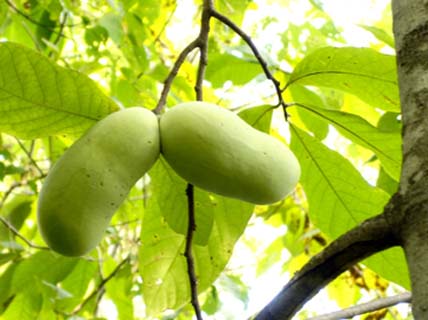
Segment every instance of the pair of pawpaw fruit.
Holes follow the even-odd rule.
[[[125,199],[130,189],[151,167],[156,161],[161,153],[174,170],[183,178],[198,187],[219,194],[258,204],[272,203],[281,199],[293,190],[300,176],[300,168],[297,160],[290,150],[278,140],[253,128],[233,113],[215,105],[202,102],[190,102],[175,106],[159,118],[147,109],[137,107],[129,108],[113,113],[97,123],[83,136],[69,148],[51,169],[43,185],[38,202],[38,220],[41,233],[48,245],[54,250],[64,255],[75,256],[83,255],[95,247],[99,242],[114,213]]]

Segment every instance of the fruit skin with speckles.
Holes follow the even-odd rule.
[[[184,179],[196,186],[211,192],[257,204],[268,204],[281,200],[294,189],[300,177],[300,166],[294,154],[279,140],[252,127],[232,112],[213,104],[202,102],[190,102],[177,105],[161,116],[160,121],[161,153],[173,169]]]
[[[97,123],[84,135],[71,146],[54,165],[49,172],[44,182],[38,201],[38,222],[40,231],[44,239],[50,248],[63,255],[70,256],[80,256],[90,251],[99,243],[114,213],[125,199],[130,190],[137,180],[145,174],[159,157],[160,148],[159,125],[157,116],[149,110],[139,107],[132,107],[112,113]]]

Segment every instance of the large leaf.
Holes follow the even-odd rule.
[[[293,125],[292,130],[291,148],[300,162],[302,171],[301,182],[308,200],[311,219],[317,227],[330,236],[335,238],[362,221],[381,212],[389,197],[383,190],[370,186],[350,162],[339,154],[328,148],[319,141]]]
[[[326,47],[317,50],[306,56],[294,69],[289,79],[287,86],[296,83],[303,85],[311,85],[315,86],[335,88],[355,95],[368,104],[374,107],[389,111],[399,112],[400,109],[395,57],[390,55],[382,54],[374,50],[367,48],[358,48],[348,47],[342,48]]]
[[[58,66],[42,55],[26,47],[10,42],[0,43],[0,131],[14,135],[21,138],[34,138],[60,134],[79,135],[96,122],[108,114],[118,109],[117,105],[102,92],[93,81],[83,74]]]
[[[176,309],[190,300],[190,291],[186,261],[184,256],[185,236],[174,231],[165,220],[163,209],[165,200],[155,192],[150,199],[144,216],[141,237],[142,245],[139,252],[140,272],[144,280],[143,285],[143,295],[148,314],[155,314],[168,308]],[[195,195],[198,200],[198,194],[205,194],[203,198],[208,199],[213,207],[211,211],[213,222],[209,237],[205,246],[193,244],[193,252],[198,282],[198,289],[200,293],[210,286],[224,268],[232,253],[234,245],[243,232],[255,206],[236,200],[209,194],[195,188]],[[178,206],[186,201],[186,196],[182,187],[181,196],[175,195],[167,200],[171,203],[170,209],[174,209],[174,204]],[[196,203],[197,235],[198,229],[205,227],[198,223],[198,212],[204,205]],[[159,177],[159,172],[152,176],[154,180]],[[187,219],[184,215],[181,219]]]
[[[354,142],[373,151],[379,159],[385,169],[397,182],[400,175],[402,154],[401,149],[401,136],[399,132],[381,131],[362,118],[356,115],[339,111],[327,110],[308,104],[297,107],[308,110],[317,116],[325,120],[332,125],[343,135]]]
[[[389,197],[383,190],[369,185],[347,159],[329,149],[316,139],[296,127],[292,126],[291,148],[298,158],[302,169],[301,182],[308,200],[311,219],[317,227],[332,238],[336,238],[364,220],[381,212]],[[380,253],[368,259],[363,262],[382,276],[408,288],[409,281],[405,266],[406,264],[403,253],[394,249]],[[403,268],[398,273],[397,268]]]

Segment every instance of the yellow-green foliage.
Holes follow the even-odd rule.
[[[41,233],[47,244],[54,250],[64,255],[73,256],[83,255],[96,246],[99,242],[112,216],[124,200],[132,187],[149,169],[159,156],[159,127],[157,117],[150,111],[143,108],[135,107],[122,110],[111,114],[96,124],[82,137],[69,148],[51,169],[43,185],[38,202],[38,220]]]
[[[266,204],[275,202],[282,199],[294,189],[300,177],[300,166],[294,155],[283,143],[267,134],[253,128],[232,112],[212,104],[201,102],[191,102],[177,105],[160,117],[161,151],[167,161],[180,176],[194,185],[212,192],[258,204]]]

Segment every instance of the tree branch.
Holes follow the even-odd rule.
[[[174,79],[176,77],[181,66],[184,62],[186,58],[193,50],[199,46],[199,39],[197,38],[185,47],[182,52],[181,52],[169,74],[165,80],[164,84],[159,101],[158,101],[157,105],[153,111],[156,114],[160,114],[165,106],[167,97]]]
[[[378,310],[396,305],[400,303],[409,303],[411,300],[411,292],[406,292],[394,296],[378,299],[365,303],[364,303],[345,309],[339,311],[310,318],[309,320],[331,320],[350,319],[355,316]]]
[[[228,18],[214,9],[213,0],[204,0],[201,22],[201,29],[198,37],[194,40],[181,52],[174,65],[171,71],[165,80],[163,89],[157,105],[153,111],[156,114],[160,114],[165,105],[167,96],[170,90],[172,83],[178,72],[178,71],[188,55],[196,48],[200,48],[200,56],[197,80],[195,88],[197,95],[197,100],[202,100],[202,83],[204,78],[205,70],[207,63],[207,49],[209,29],[209,21],[212,16],[230,28],[236,33],[245,41],[252,51],[257,60],[261,66],[268,80],[272,81],[278,98],[278,102],[277,106],[281,106],[284,111],[286,119],[287,119],[286,109],[288,106],[283,99],[279,81],[276,79],[270,71],[267,63],[252,40],[244,31]]]
[[[196,316],[198,320],[202,320],[202,317],[198,299],[197,284],[197,279],[194,264],[194,260],[192,254],[192,244],[194,232],[196,229],[195,217],[194,206],[194,189],[192,184],[188,184],[186,189],[186,193],[188,200],[188,225],[186,237],[186,241],[185,250],[184,254],[186,258],[189,279],[190,283],[191,295],[191,303],[194,309]]]
[[[312,258],[289,282],[281,291],[255,318],[257,320],[282,320],[289,319],[311,298],[322,288],[344,271],[356,263],[373,254],[399,244],[398,240],[393,234],[391,228],[386,219],[384,213],[373,218],[368,219],[334,241],[320,253]],[[385,211],[397,210],[391,201],[385,208]]]
[[[193,185],[189,184],[187,186],[186,193],[188,201],[188,226],[186,238],[186,242],[185,255],[187,263],[188,272],[191,291],[191,303],[195,312],[196,317],[198,320],[202,320],[202,315],[198,299],[197,280],[192,252],[192,245],[194,232],[196,231],[196,227],[194,203],[194,189]],[[195,87],[196,97],[198,101],[203,101],[203,83],[207,62],[208,38],[210,27],[210,16],[209,12],[213,9],[213,4],[212,0],[204,0],[201,21],[201,27],[199,35],[197,39],[200,52],[198,71]]]
[[[211,16],[210,13],[213,8],[213,4],[212,0],[205,0],[203,4],[203,10],[201,18],[201,27],[199,37],[198,35],[200,53],[198,70],[196,83],[195,88],[196,96],[198,101],[203,101],[203,81],[205,76],[205,72],[208,61],[208,37],[210,29],[210,20]]]

